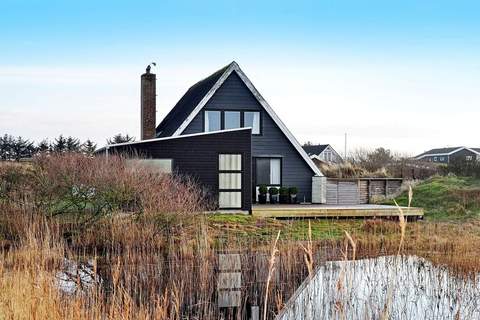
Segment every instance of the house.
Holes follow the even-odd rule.
[[[416,161],[417,160],[442,164],[447,164],[453,161],[480,161],[480,148],[454,147],[448,147],[446,148],[440,148],[432,149],[421,154],[415,157]]]
[[[297,197],[300,201],[320,203],[326,202],[326,179],[322,173],[278,116],[235,61],[228,65],[190,87],[162,121],[155,128],[156,100],[156,75],[151,73],[149,68],[141,77],[141,141],[106,146],[101,152],[110,153],[126,153],[140,155],[151,164],[170,172],[177,172],[194,177],[216,200],[219,209],[230,209],[251,211],[252,206],[258,199],[258,186],[263,185],[275,187],[298,187]]]
[[[343,162],[342,157],[335,151],[331,145],[327,144],[319,144],[317,145],[307,144],[302,147],[309,156],[317,165],[324,164],[334,164]]]

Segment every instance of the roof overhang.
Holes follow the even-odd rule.
[[[150,139],[138,141],[122,143],[112,144],[107,145],[95,151],[96,152],[101,152],[110,148],[113,148],[121,146],[135,145],[160,141],[161,141],[190,138],[192,137],[209,135],[218,134],[241,131],[252,130],[252,127],[243,127],[245,128],[240,128],[221,130],[217,131],[205,132],[190,134],[183,135],[179,136],[174,136]]]
[[[429,156],[448,156],[465,149],[469,150],[477,154],[480,154],[480,153],[477,152],[471,149],[465,147],[461,147],[447,153],[434,153],[428,154],[430,153],[423,154],[414,158],[417,160],[419,160]]]

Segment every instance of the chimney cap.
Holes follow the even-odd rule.
[[[151,66],[153,66],[151,65],[156,66],[156,63],[155,62],[151,62],[146,68],[146,73],[149,74],[150,74]]]

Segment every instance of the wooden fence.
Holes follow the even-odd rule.
[[[388,197],[398,193],[402,185],[403,179],[397,178],[371,178],[349,179],[341,179],[327,178],[326,195],[326,204],[345,204],[350,205],[371,203],[372,199],[376,197]]]

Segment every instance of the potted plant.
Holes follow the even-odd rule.
[[[290,199],[290,203],[295,204],[297,203],[297,198],[298,188],[296,187],[290,187],[288,191],[289,191]]]
[[[279,192],[277,188],[275,187],[270,187],[268,190],[270,197],[270,203],[273,204],[274,204],[278,202],[277,197],[278,199],[278,192]]]
[[[261,204],[266,204],[267,202],[267,192],[268,190],[266,185],[260,185],[259,188],[258,202]]]
[[[289,203],[289,189],[285,187],[281,187],[279,190],[280,196],[280,202],[281,204],[285,204]]]

